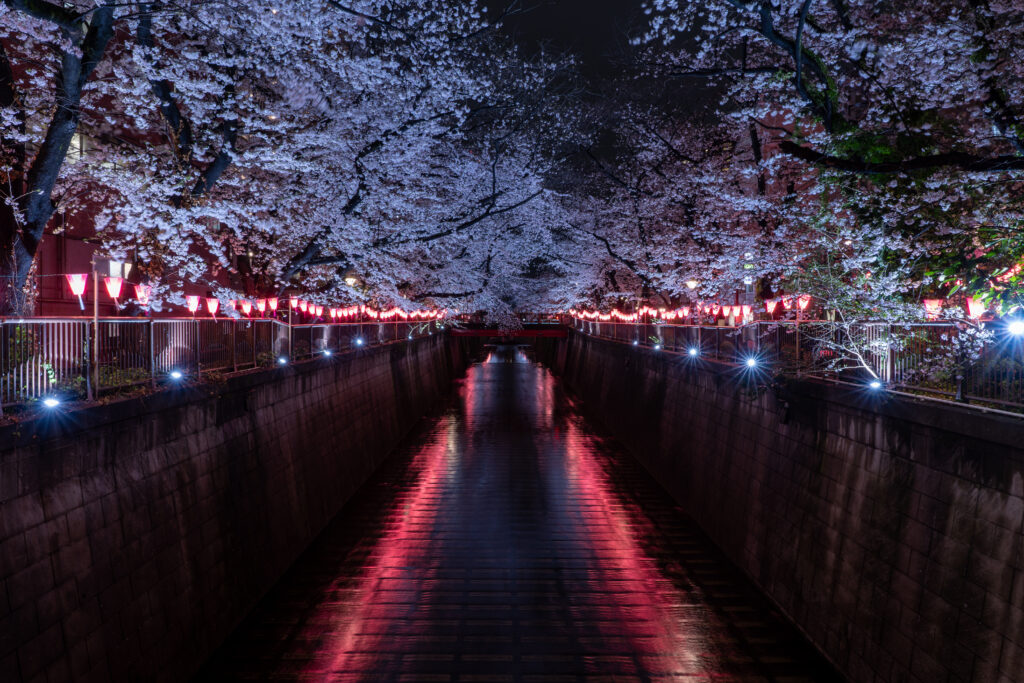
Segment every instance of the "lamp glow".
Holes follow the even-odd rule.
[[[357,346],[361,346],[364,344],[364,340],[360,337],[355,338],[355,343]]]
[[[875,390],[882,389],[882,384],[878,379],[870,381],[868,385],[870,389]]]
[[[198,309],[200,296],[189,295],[191,296],[186,296],[186,302],[188,310],[194,315]]]
[[[654,348],[655,351],[659,351],[662,348],[660,343],[656,343],[653,348]]]
[[[756,358],[750,357],[746,359],[745,363],[747,367],[752,368],[757,366],[758,362]]]
[[[287,358],[283,356],[280,356],[277,361],[279,365],[283,365],[287,364]]]
[[[49,408],[54,408],[60,405],[60,401],[56,398],[52,397],[48,397],[43,400],[44,405]]]
[[[211,315],[215,317],[217,312],[219,308],[219,300],[216,298],[206,298],[206,307],[208,311]]]
[[[1024,336],[1024,320],[1013,320],[1008,323],[1007,328],[1008,332],[1012,335],[1017,336]]]
[[[172,370],[169,374],[170,378],[174,380],[181,380],[184,375],[180,370]]]
[[[635,346],[639,344],[638,340],[633,340],[632,344]]]
[[[278,307],[278,297],[272,297],[267,299],[267,304],[272,312],[276,312]]]
[[[323,351],[323,355],[329,357],[332,355],[332,351],[330,349],[326,349]]]
[[[688,351],[688,355],[692,357],[696,357],[699,353],[697,348],[690,347]]]

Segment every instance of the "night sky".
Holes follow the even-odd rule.
[[[638,26],[642,14],[640,0],[519,0],[526,11],[506,20],[506,30],[524,50],[532,53],[543,47],[559,52],[571,53],[579,59],[581,73],[592,76],[599,76],[614,71],[615,56],[628,42],[630,27]],[[495,15],[508,5],[509,0],[487,0],[488,6]]]

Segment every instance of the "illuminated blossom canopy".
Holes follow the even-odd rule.
[[[921,298],[973,296],[1007,307],[1019,302],[1024,240],[1020,235],[1024,143],[1020,1],[889,2],[884,13],[870,0],[647,2],[629,45],[599,79],[582,77],[573,58],[521,49],[503,28],[520,3],[489,10],[470,0],[428,2],[179,0],[163,2],[5,0],[0,6],[0,190],[4,197],[0,236],[5,311],[26,310],[39,238],[58,224],[54,216],[85,216],[107,254],[133,261],[159,301],[181,302],[182,283],[202,283],[220,295],[295,292],[337,304],[431,305],[502,314],[639,301],[674,307],[697,298],[769,298],[780,292],[807,291],[831,309],[859,318],[919,317]]]

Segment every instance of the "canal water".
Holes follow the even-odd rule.
[[[524,348],[496,347],[467,371],[446,409],[423,423],[348,505],[208,663],[199,677],[204,680],[464,681],[836,681],[830,669],[739,572],[733,568],[631,456],[589,420],[548,370],[532,361]]]

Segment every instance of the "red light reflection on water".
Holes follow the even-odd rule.
[[[369,622],[383,620],[400,620],[408,616],[405,604],[383,605],[377,602],[382,581],[387,581],[389,591],[417,590],[417,581],[422,579],[422,571],[416,569],[429,566],[433,545],[424,529],[433,525],[437,516],[438,492],[449,476],[453,451],[454,424],[451,416],[443,416],[437,433],[445,436],[417,452],[410,471],[416,472],[414,486],[403,495],[398,497],[390,510],[382,513],[393,527],[378,540],[366,562],[367,570],[357,579],[355,589],[336,586],[350,597],[343,603],[325,603],[317,606],[317,613],[307,620],[307,629],[321,625],[318,630],[324,636],[315,656],[303,669],[304,674],[313,675],[360,669],[366,652],[383,649],[378,646],[388,635],[367,627]]]
[[[599,587],[610,598],[600,611],[600,621],[596,622],[609,637],[627,637],[640,656],[660,659],[658,669],[668,666],[671,670],[710,679],[719,677],[713,672],[715,658],[700,628],[694,628],[685,615],[687,604],[680,591],[658,570],[655,559],[649,556],[636,539],[653,535],[650,522],[641,515],[627,512],[628,503],[618,493],[595,455],[603,448],[594,437],[581,431],[574,419],[568,419],[564,436],[567,479],[570,483],[570,494],[580,498],[587,516],[582,521],[584,541],[593,558],[593,575]]]

